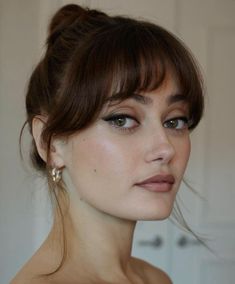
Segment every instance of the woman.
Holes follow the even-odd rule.
[[[131,256],[131,249],[135,225],[137,220],[161,220],[167,218],[171,213],[176,195],[188,161],[190,150],[189,132],[196,127],[201,118],[203,110],[203,99],[201,78],[195,63],[190,54],[180,41],[164,29],[154,24],[123,17],[111,17],[100,11],[85,9],[76,5],[67,5],[60,9],[53,18],[50,25],[46,53],[35,69],[30,80],[26,100],[28,126],[33,137],[32,150],[32,160],[35,167],[47,176],[50,192],[55,203],[54,223],[47,239],[11,283],[88,283],[144,283],[157,284],[172,283],[168,276],[161,270]]]

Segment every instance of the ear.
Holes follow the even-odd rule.
[[[32,123],[32,132],[33,136],[37,149],[38,152],[40,156],[45,162],[46,163],[48,159],[47,146],[42,140],[42,133],[46,123],[47,119],[47,117],[43,116],[35,116]],[[50,152],[51,166],[54,167],[60,168],[64,167],[63,152],[63,145],[64,143],[58,139],[53,139],[51,143]]]

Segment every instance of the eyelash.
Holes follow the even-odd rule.
[[[163,123],[163,126],[167,124],[168,123],[179,121],[183,122],[183,126],[179,128],[175,127],[165,127],[171,129],[175,131],[183,131],[187,129],[189,129],[189,119],[187,117],[181,116],[183,117],[177,117],[169,119]]]
[[[132,116],[125,114],[116,114],[108,116],[102,119],[105,121],[106,121],[112,126],[116,128],[121,131],[127,132],[131,132],[135,130],[138,126],[140,124],[138,120]],[[118,126],[115,122],[119,121],[117,120],[119,119],[127,119],[131,120],[137,124],[136,126],[128,127]]]
[[[132,116],[131,116],[127,114],[113,114],[115,115],[110,115],[102,119],[107,122],[112,126],[116,128],[121,131],[126,132],[133,132],[139,125],[140,124],[138,120]],[[164,127],[177,132],[181,132],[187,129],[189,129],[189,121],[187,117],[181,116],[183,117],[177,117],[166,120],[163,124]],[[136,123],[137,125],[129,127],[119,126],[115,122],[119,121],[117,120],[120,119],[129,119]],[[172,123],[176,122],[177,120],[179,124],[179,121],[183,122],[183,126],[179,128],[167,126],[164,126],[168,124],[168,123]],[[126,120],[125,123],[126,125]]]

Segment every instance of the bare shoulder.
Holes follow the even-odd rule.
[[[12,280],[9,284],[51,284],[55,281],[50,277],[47,276],[57,269],[60,263],[60,257],[59,250],[53,249],[53,243],[46,240],[24,265],[21,269]]]
[[[34,277],[29,277],[29,275],[25,274],[25,272],[24,271],[20,271],[11,281],[9,284],[38,284],[42,283],[41,279],[33,278]],[[48,282],[44,281],[45,284]]]
[[[10,284],[42,284],[40,283],[48,284],[52,283],[47,279],[46,279],[45,275],[50,272],[47,268],[51,266],[50,265],[45,258],[41,258],[40,253],[36,252],[36,253],[21,269],[11,281]]]
[[[143,277],[144,276],[147,280],[149,284],[173,284],[173,283],[168,275],[162,270],[158,268],[143,260],[137,258],[133,258],[134,264],[136,268],[139,272],[140,270]]]
[[[45,284],[49,284],[52,283],[43,277],[41,277],[35,276],[38,274],[33,274],[33,272],[35,271],[30,269],[26,266],[22,268],[11,281],[9,284],[39,284],[43,283]]]

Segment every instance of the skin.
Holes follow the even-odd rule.
[[[43,283],[113,283],[157,284],[172,283],[165,273],[145,262],[131,257],[131,249],[135,225],[137,220],[159,220],[167,218],[171,212],[175,198],[187,164],[190,152],[190,141],[187,123],[177,117],[188,117],[188,106],[182,98],[174,102],[170,98],[180,93],[177,83],[172,76],[168,76],[161,87],[153,92],[141,94],[145,99],[138,97],[131,98],[118,104],[105,106],[97,121],[88,128],[70,137],[66,141],[58,140],[53,142],[52,160],[54,165],[63,169],[63,179],[67,188],[70,201],[68,211],[64,216],[65,224],[65,231],[68,238],[68,256],[62,268],[51,277],[46,279]],[[60,243],[58,237],[60,228],[57,214],[54,225],[46,241],[12,283],[40,283],[37,279],[32,282],[32,277],[39,273],[47,273],[57,267],[61,256]],[[136,185],[138,183],[157,174],[172,174],[176,181],[169,192],[152,192]],[[40,142],[40,136],[43,124],[41,120],[34,119],[33,133],[40,155],[46,160],[45,151]],[[129,116],[116,119],[109,119],[112,114],[124,114]]]

